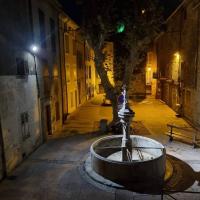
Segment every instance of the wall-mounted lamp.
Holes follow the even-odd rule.
[[[148,67],[147,70],[150,71],[151,71],[151,67]]]
[[[177,58],[175,59],[180,59],[180,54],[181,53],[178,52],[174,53],[174,56]]]
[[[142,9],[141,12],[143,14],[145,14],[146,10],[144,9]]]
[[[34,44],[34,45],[31,46],[31,52],[33,53],[37,53],[39,50],[38,46]]]

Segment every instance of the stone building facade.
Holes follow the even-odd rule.
[[[36,0],[19,0],[17,4],[10,0],[0,2],[0,22],[1,26],[0,37],[0,47],[1,51],[0,58],[0,145],[0,179],[11,172],[20,162],[40,145],[45,139],[49,135],[59,130],[62,126],[62,100],[60,97],[60,64],[58,40],[58,21],[59,5],[57,1],[51,0],[38,1]]]
[[[35,0],[31,2],[32,18],[32,22],[33,43],[37,45],[39,49],[37,53],[35,53],[35,61],[37,65],[38,85],[40,96],[41,115],[42,125],[42,130],[45,138],[62,128],[63,114],[63,102],[61,96],[61,68],[59,39],[58,18],[60,10],[60,6],[56,0],[47,0],[43,1]]]
[[[200,125],[200,75],[200,8],[200,4],[198,0],[184,0],[171,16],[167,19],[166,24],[166,29],[155,41],[155,51],[157,55],[158,78],[157,89],[157,97],[160,98],[181,115],[182,115],[188,119],[194,124]]]
[[[17,6],[11,1],[1,1],[0,6],[0,22],[1,26],[0,39],[0,47],[1,51],[0,58],[0,116],[1,128],[0,132],[1,136],[0,151],[0,179],[7,173],[8,173],[17,165],[32,151],[41,143],[42,139],[40,124],[40,105],[38,96],[37,83],[35,72],[34,58],[29,49],[29,45],[32,43],[29,13],[29,2],[27,1],[19,0]],[[21,12],[22,9],[25,12]]]
[[[63,12],[62,8],[57,0],[18,0],[17,4],[10,0],[2,0],[0,3],[0,22],[1,26],[0,37],[0,106],[0,180],[7,174],[9,174],[19,163],[39,146],[43,142],[53,134],[62,129],[68,115],[76,110],[78,106],[84,103],[85,101],[99,93],[100,80],[95,70],[94,57],[94,52],[83,39],[79,33],[79,26]],[[106,48],[110,56],[104,63],[110,67],[112,72],[113,66],[113,47],[112,43],[107,43]],[[112,82],[112,73],[109,71],[109,77]]]
[[[85,46],[85,57],[86,75],[86,81],[87,95],[87,99],[89,99],[93,97],[98,93],[99,85],[98,76],[95,68],[94,57],[94,52],[90,47],[86,41]]]
[[[78,106],[80,101],[82,102],[81,97],[81,95],[79,95],[78,86],[80,87],[80,84],[78,78],[78,73],[77,60],[79,65],[80,64],[79,68],[82,69],[82,64],[83,60],[80,61],[81,57],[83,53],[82,46],[84,44],[80,44],[78,39],[77,38],[77,34],[76,30],[78,29],[78,25],[68,16],[63,12],[62,11],[59,15],[59,20],[60,40],[61,54],[62,60],[61,58],[62,80],[62,88],[64,100],[65,112],[66,120],[68,115],[76,110]],[[77,49],[79,54],[78,56],[80,57],[77,57]],[[79,47],[79,51],[78,49],[77,47]]]

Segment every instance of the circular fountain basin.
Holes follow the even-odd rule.
[[[133,150],[132,151],[132,161],[122,161],[121,151],[121,147],[122,135],[116,135],[114,136],[108,136],[100,139],[93,143],[90,150],[91,154],[91,167],[95,172],[103,177],[116,183],[124,186],[124,187],[138,190],[142,189],[144,191],[151,190],[160,190],[164,183],[164,179],[166,167],[166,152],[164,146],[158,142],[152,139],[146,137],[135,135],[130,136],[132,143]]]

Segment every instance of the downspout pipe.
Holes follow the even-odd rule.
[[[60,70],[60,79],[61,93],[61,97],[62,101],[61,99],[62,113],[62,125],[63,125],[65,121],[64,116],[64,101],[63,90],[63,86],[62,71],[62,62],[61,47],[61,43],[60,45],[61,40],[59,28],[60,26],[60,22],[59,17],[60,13],[58,11],[57,16],[57,18],[58,22],[57,20],[58,28],[57,27],[58,35],[58,43],[60,59],[59,68],[60,68],[59,72]]]

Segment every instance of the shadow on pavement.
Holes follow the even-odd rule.
[[[171,163],[173,167],[173,173],[171,177],[166,183],[164,187],[165,194],[166,193],[172,193],[183,192],[187,190],[192,193],[191,189],[188,189],[196,182],[194,181],[198,181],[198,185],[200,190],[200,172],[195,172],[190,165],[189,165],[185,162],[173,156],[169,155],[167,155],[167,158]],[[200,195],[200,192],[199,193]]]

